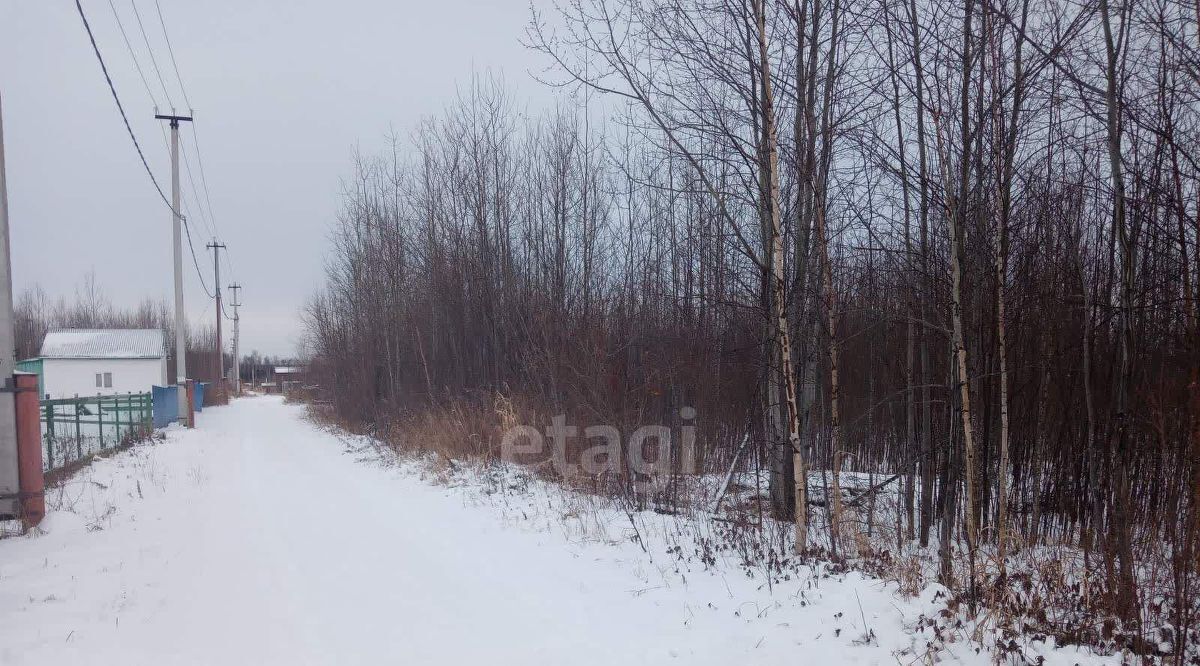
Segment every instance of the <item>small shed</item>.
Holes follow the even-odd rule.
[[[151,386],[167,384],[167,363],[164,333],[158,329],[61,329],[47,333],[41,348],[43,390],[46,395],[57,398],[84,395],[151,392]]]
[[[286,392],[303,384],[305,376],[305,368],[301,366],[273,366],[273,379],[277,382],[281,392]]]

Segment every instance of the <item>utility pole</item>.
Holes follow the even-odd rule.
[[[223,317],[222,300],[220,286],[219,253],[221,249],[225,249],[226,245],[219,243],[215,238],[206,247],[214,251],[214,282],[216,309],[216,345],[218,361],[217,365],[218,371],[218,381],[223,383],[225,378],[222,337],[222,321]]]
[[[21,506],[19,498],[20,484],[18,462],[15,410],[15,385],[14,381],[15,353],[9,226],[3,134],[2,108],[0,111],[0,282],[0,375],[0,384],[4,385],[0,396],[0,499],[0,516],[19,516]]]
[[[186,367],[186,343],[185,339],[186,315],[184,308],[183,282],[182,219],[180,212],[180,188],[178,128],[181,121],[189,122],[193,119],[189,116],[155,114],[155,119],[168,120],[171,131],[173,250],[175,303],[175,345],[176,363],[175,382],[178,387],[179,413],[181,418],[186,419],[188,414],[187,393],[184,384],[187,376]]]
[[[233,293],[233,301],[232,306],[234,310],[233,322],[234,330],[233,334],[234,378],[235,395],[240,396],[240,367],[239,330],[240,316],[238,308],[241,306],[240,299],[240,289],[242,288],[239,284],[235,283],[228,286]]]

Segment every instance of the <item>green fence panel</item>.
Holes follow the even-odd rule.
[[[127,393],[111,395],[79,396],[72,398],[45,399],[41,401],[44,463],[44,469],[48,471],[61,468],[147,436],[152,430],[152,401],[150,393]]]

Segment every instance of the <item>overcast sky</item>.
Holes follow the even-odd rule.
[[[553,95],[529,77],[545,63],[518,43],[529,18],[529,0],[203,0],[159,0],[183,83],[194,111],[215,228],[228,246],[233,275],[224,267],[221,282],[243,284],[242,349],[272,354],[292,354],[300,335],[299,308],[320,282],[328,232],[339,207],[340,179],[347,174],[355,145],[369,153],[381,147],[391,127],[405,135],[421,117],[439,112],[474,72],[500,72],[532,110],[546,105]],[[0,92],[3,102],[15,291],[39,283],[51,297],[71,296],[90,270],[117,306],[172,296],[170,213],[153,188],[129,140],[72,0],[0,0]],[[168,106],[129,0],[82,0],[97,41],[152,170],[170,197],[169,156],[150,96],[136,70],[113,14],[114,7],[160,106]],[[134,0],[167,90],[179,112],[186,110],[153,0]],[[198,259],[211,286],[210,233],[184,170],[182,181]],[[192,323],[211,323],[215,315],[185,248],[186,309]],[[189,129],[183,135],[201,200],[205,196]]]

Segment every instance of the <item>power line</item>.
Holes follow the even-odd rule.
[[[109,4],[122,35],[124,41],[149,97],[155,108],[160,106],[150,86],[121,21],[119,15],[112,0],[108,0]],[[212,233],[215,226],[210,222],[211,210],[206,211],[195,184],[186,150],[181,146],[189,181],[201,220]],[[153,49],[144,30],[138,13],[139,26],[150,57],[159,75],[159,83],[166,94],[165,82],[162,77],[153,54]],[[169,145],[165,129],[160,127],[165,145]],[[185,88],[180,78],[179,84],[184,93],[185,102],[188,102]],[[164,36],[170,49],[170,43],[164,26]],[[185,212],[188,208],[185,200],[180,206]],[[158,12],[160,23],[162,22],[161,8]],[[131,0],[131,4],[137,13],[136,5]],[[174,66],[174,56],[172,50],[171,57]],[[178,78],[178,69],[175,65],[175,71]]]
[[[192,208],[186,190],[181,188],[179,193],[180,195],[180,207],[182,214],[182,219],[186,220],[194,217],[190,214],[193,209]],[[199,210],[201,215],[203,215],[203,209],[198,206],[195,210]],[[182,142],[180,145],[182,153]]]
[[[174,103],[166,86],[156,59],[153,54],[153,49],[149,41],[139,12],[137,8],[135,0],[129,0],[136,18],[139,29],[141,33],[157,77],[166,99],[169,105],[174,109]]]
[[[207,201],[207,212],[196,187],[186,149],[181,145],[181,151],[188,176],[190,186],[203,222],[204,222],[210,234],[217,236],[211,208],[211,200]],[[160,3],[155,0],[156,12],[168,51],[170,60],[185,104],[191,109],[190,99],[187,94],[185,85],[179,70],[162,12]],[[199,162],[199,147],[195,137],[194,122],[190,124],[193,132],[193,141],[197,149],[197,158]],[[201,179],[203,183],[203,171],[201,166]]]
[[[76,8],[87,33],[94,52],[100,65],[105,79],[129,136],[148,176],[157,192],[164,203],[182,225],[187,235],[188,243],[194,266],[202,288],[207,296],[213,298],[214,294],[209,290],[199,265],[187,220],[167,198],[149,166],[144,153],[130,124],[129,120],[98,46],[95,37],[80,0],[75,0]],[[148,49],[151,60],[158,74],[160,83],[169,102],[171,101],[153,55],[153,51],[141,25],[141,20],[135,4],[131,1],[132,5]],[[137,61],[136,57],[120,23],[119,17],[110,1],[110,8],[114,10],[114,14],[125,38],[126,45],[134,59],[135,64],[143,78],[143,82],[152,101],[154,97]],[[182,306],[180,286],[177,280],[176,304],[177,317],[186,316],[181,313]],[[181,371],[185,356],[181,356],[178,361],[177,371]],[[178,194],[178,182],[176,177],[176,193]],[[170,117],[174,125],[176,118]],[[177,330],[177,336],[181,334]]]
[[[209,298],[214,298],[214,294],[208,288],[202,272],[199,266],[192,239],[190,232],[190,227],[186,218],[182,218],[184,228],[187,238],[190,251],[195,269],[204,291]]]
[[[115,6],[112,0],[107,0],[121,34],[126,48],[143,84],[145,90],[152,104],[153,108],[158,109],[160,105],[150,85],[125,29],[123,23]],[[160,127],[161,134],[165,147],[169,147],[169,142],[165,128]]]
[[[211,199],[205,171],[197,132],[194,124],[190,127],[193,138],[193,143],[196,149],[196,155],[200,174],[201,182],[204,193],[210,219],[212,219],[213,228],[215,233],[216,229],[216,220],[212,210]]]
[[[122,22],[112,0],[108,0],[108,3],[118,26],[127,49],[144,86],[147,93],[156,108],[158,103],[150,86],[125,30]]]
[[[99,50],[92,30],[79,0],[76,0],[75,4],[84,26],[107,83],[130,138],[135,148],[147,174],[164,204],[177,215],[179,214],[168,200],[150,168],[140,145],[132,129],[126,113],[121,102],[105,63]]]
[[[183,81],[178,68],[163,16],[161,11],[161,7],[158,0],[155,0],[156,9],[157,13],[167,46],[170,58],[185,102],[190,108],[191,106]]]
[[[145,90],[155,109],[159,108],[159,103],[145,75],[144,71],[128,37],[113,0],[107,0],[122,36],[124,43],[142,82]],[[211,216],[211,209],[206,213],[196,188],[186,153],[181,146],[191,188],[193,196],[197,204],[197,209],[210,231],[214,228],[213,224],[207,221]],[[142,34],[152,61],[154,60],[151,47],[143,29]],[[165,146],[169,146],[169,142],[165,128],[160,126],[160,130]],[[185,194],[181,203],[181,208],[186,214],[188,207]],[[160,77],[159,81],[165,92],[164,82]],[[181,79],[179,88],[184,89]],[[178,77],[178,67],[174,69]],[[161,21],[161,9],[159,15]],[[170,47],[168,37],[168,49]],[[172,63],[174,59],[172,52]],[[184,96],[186,101],[186,90]]]
[[[153,108],[158,109],[160,105],[150,85],[134,49],[133,48],[113,0],[108,0],[108,4],[120,31],[125,45],[146,92],[152,104]],[[166,129],[160,126],[160,131],[164,147],[169,148],[169,140],[166,133]],[[180,207],[186,213],[188,206],[185,198]]]
[[[196,152],[197,163],[200,174],[201,185],[204,193],[204,203],[207,209],[207,220],[210,232],[215,236],[219,235],[217,227],[216,217],[212,209],[211,197],[204,166],[201,148],[195,123],[191,123],[190,127]],[[177,63],[159,0],[155,0],[156,11],[168,50],[169,55],[185,104],[191,107],[190,100]],[[233,268],[232,261],[226,252],[226,263],[236,279],[236,272]],[[184,158],[190,181],[192,181],[191,167],[184,152]],[[199,207],[199,194],[196,190],[194,182],[191,182],[193,193]]]
[[[210,299],[215,297],[208,287],[198,262],[187,218],[170,203],[154,175],[134,132],[101,53],[86,15],[79,0],[75,0],[76,7],[115,103],[122,119],[123,123],[147,174],[166,207],[181,219],[188,240],[189,248],[195,270],[205,293]],[[167,91],[142,24],[135,2],[130,1],[136,16],[152,62],[158,75],[160,85],[167,96],[168,102],[173,104]],[[127,37],[124,38],[140,75],[142,72]],[[110,0],[110,5],[124,37],[125,33],[115,9]],[[143,82],[152,101],[156,102],[145,77],[142,74]],[[198,209],[203,213],[203,208],[197,200]],[[181,91],[183,88],[182,81],[180,81]],[[195,195],[194,182],[193,191]]]
[[[235,271],[232,260],[227,256],[226,256],[225,260],[230,273],[231,278],[237,279],[236,271]],[[227,251],[226,255],[228,255],[229,254]]]
[[[223,255],[227,267],[230,272],[230,277],[236,282],[237,275],[233,265],[232,259],[230,258],[231,254],[227,248]]]
[[[198,193],[190,164],[185,147],[181,144],[180,149],[188,179],[189,184],[201,218],[210,235],[214,236],[218,235],[215,230],[215,226],[211,219],[211,210],[206,212]]]

